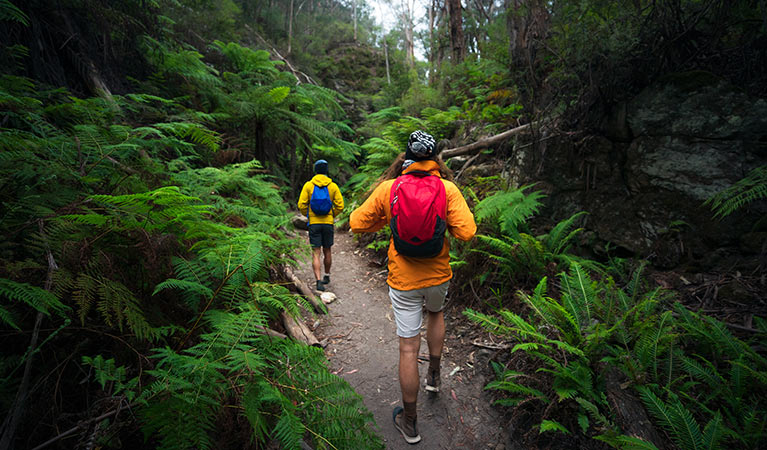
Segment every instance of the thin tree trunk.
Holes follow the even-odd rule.
[[[405,35],[406,58],[408,64],[412,69],[415,65],[414,56],[414,42],[413,19],[413,12],[409,0],[402,0],[402,8],[401,17],[403,22]]]
[[[293,12],[294,0],[290,0],[289,14],[288,27],[288,43],[287,54],[291,54],[292,32],[293,16]]]
[[[384,41],[384,47],[386,68],[387,84],[390,85],[391,83],[390,74],[390,70],[388,52],[388,43],[385,38]]]
[[[354,34],[353,38],[355,43],[357,42],[357,0],[352,0],[353,6],[353,18]]]
[[[432,0],[429,7],[429,52],[428,57],[430,70],[429,75],[429,85],[434,85],[436,68],[435,61],[434,36],[435,5],[436,0]]]

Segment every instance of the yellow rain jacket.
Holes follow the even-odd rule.
[[[311,180],[305,183],[302,189],[297,206],[300,212],[305,215],[308,213],[309,224],[334,224],[334,217],[338,215],[344,208],[344,201],[339,188],[329,177],[323,174],[316,174]],[[325,215],[316,216],[309,206],[311,197],[315,186],[327,186],[329,196],[333,204],[331,212]]]
[[[449,263],[449,240],[445,238],[442,250],[437,256],[430,258],[416,258],[399,255],[391,239],[388,250],[389,268],[387,283],[393,288],[399,290],[412,290],[439,285],[451,279],[452,273]],[[386,180],[379,185],[365,202],[350,215],[350,229],[355,233],[378,231],[391,222],[390,192],[394,180]],[[446,191],[447,211],[447,231],[456,238],[465,241],[470,240],[476,232],[474,217],[460,191],[454,183],[443,179]],[[405,169],[403,174],[413,170],[427,171],[439,177],[439,168],[436,162],[428,160],[413,163]]]

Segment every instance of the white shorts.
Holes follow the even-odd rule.
[[[397,335],[404,338],[409,338],[419,335],[423,320],[423,305],[429,312],[438,312],[443,309],[450,281],[448,281],[439,285],[435,286],[412,290],[402,291],[389,287],[389,294],[394,312],[397,329]]]

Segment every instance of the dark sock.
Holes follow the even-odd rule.
[[[412,421],[416,419],[417,415],[417,402],[403,402],[404,408],[404,416],[408,421]]]
[[[439,372],[440,370],[440,362],[441,358],[440,356],[436,356],[430,355],[429,368],[430,371],[434,371]]]

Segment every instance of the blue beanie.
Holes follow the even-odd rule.
[[[328,173],[328,164],[326,160],[322,159],[318,160],[314,163],[314,170],[315,174],[322,174],[327,175]]]

